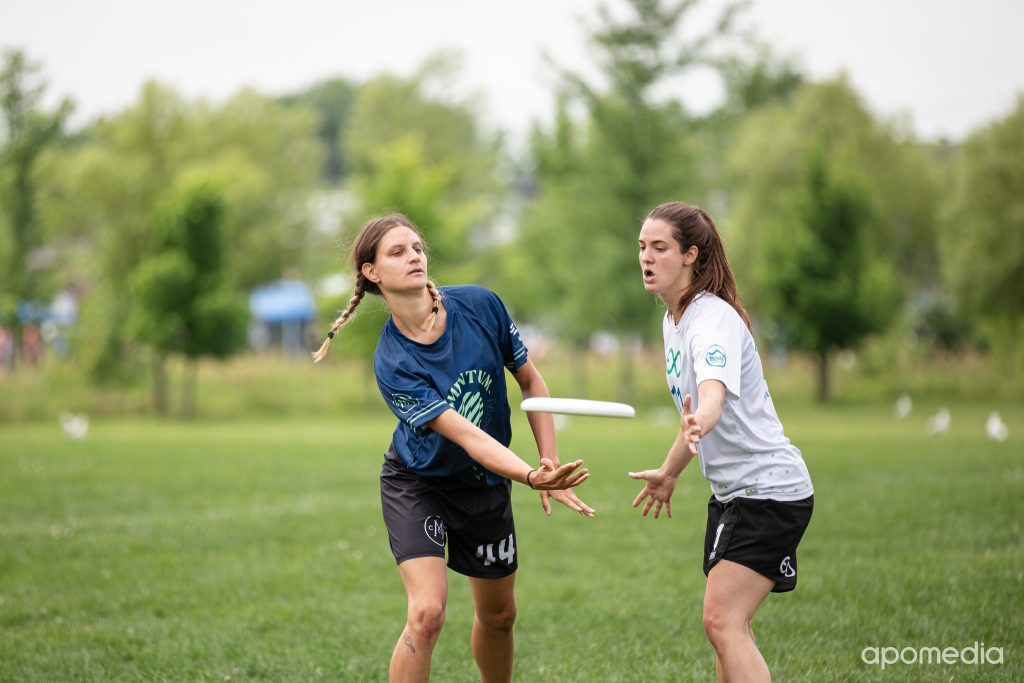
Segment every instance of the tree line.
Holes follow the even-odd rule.
[[[819,396],[829,396],[829,360],[840,350],[855,348],[871,335],[911,335],[930,347],[1015,353],[1024,300],[1024,97],[1007,117],[989,122],[959,142],[918,140],[906,126],[876,116],[844,75],[816,82],[742,27],[743,3],[722,7],[710,29],[693,32],[693,1],[631,0],[624,15],[600,7],[585,28],[599,78],[591,80],[551,63],[558,76],[550,123],[534,123],[525,152],[513,150],[502,133],[486,127],[471,98],[456,94],[457,55],[432,56],[411,76],[382,75],[360,83],[342,76],[278,97],[243,89],[222,104],[189,99],[159,82],[147,83],[132,106],[71,130],[72,102],[46,107],[44,68],[16,49],[6,50],[0,76],[0,323],[17,345],[26,302],[49,301],[60,289],[75,288],[83,303],[74,352],[94,381],[131,380],[141,365],[151,368],[158,406],[166,406],[165,360],[223,357],[245,349],[246,292],[291,271],[310,282],[346,268],[342,246],[366,216],[400,209],[425,230],[431,248],[432,274],[441,283],[476,281],[497,289],[520,320],[534,323],[567,345],[583,350],[597,330],[616,335],[626,350],[657,341],[659,309],[639,285],[634,241],[645,212],[663,201],[680,199],[703,206],[716,218],[761,345],[807,351],[819,364]],[[715,70],[725,87],[724,101],[711,113],[694,113],[676,83],[696,69]],[[365,357],[379,329],[380,314],[368,309],[341,346]],[[313,211],[325,195],[346,198],[337,209]],[[322,300],[326,318],[348,297]],[[623,363],[622,391],[629,394],[631,363]]]

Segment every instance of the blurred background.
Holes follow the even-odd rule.
[[[57,414],[207,416],[318,414],[381,409],[368,364],[385,312],[365,302],[323,367],[308,358],[352,290],[347,245],[368,216],[399,209],[422,228],[430,244],[432,276],[441,284],[477,282],[498,291],[523,329],[536,359],[557,393],[662,405],[660,307],[641,288],[634,243],[645,212],[667,199],[706,207],[720,227],[777,396],[798,401],[893,401],[943,395],[970,400],[1022,398],[1024,285],[1024,48],[1016,35],[1024,10],[1012,1],[807,3],[779,0],[744,2],[523,2],[504,8],[450,1],[430,3],[96,2],[68,5],[49,0],[7,3],[0,31],[0,421],[53,419]]]
[[[816,516],[800,549],[801,589],[759,611],[758,637],[778,681],[1024,680],[1024,543],[1020,516],[1024,469],[1024,4],[1013,0],[752,0],[520,0],[514,3],[388,0],[365,2],[193,0],[5,0],[0,7],[0,680],[382,681],[407,606],[380,519],[377,474],[395,419],[378,395],[370,360],[386,311],[369,296],[319,365],[310,358],[353,289],[347,247],[368,216],[401,210],[425,231],[435,282],[485,284],[504,299],[553,395],[632,402],[635,421],[558,417],[560,453],[584,458],[593,475],[579,494],[600,513],[589,521],[558,508],[549,518],[526,487],[513,490],[521,561],[518,681],[713,681],[714,665],[699,617],[704,583],[698,559],[708,485],[696,469],[680,480],[674,520],[643,519],[629,504],[639,490],[625,472],[657,466],[672,441],[677,418],[665,385],[659,302],[643,292],[636,241],[644,215],[662,201],[681,200],[706,208],[721,230],[785,431],[804,453],[816,487]],[[477,680],[468,640],[472,596],[453,576],[446,627],[433,661],[437,681]],[[871,647],[965,647],[999,646],[999,663],[873,666],[861,654]],[[513,449],[529,462],[537,456],[524,415],[513,408]]]

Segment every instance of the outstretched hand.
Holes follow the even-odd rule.
[[[659,518],[663,505],[666,509],[667,515],[670,519],[672,515],[671,500],[678,478],[669,476],[659,469],[627,473],[632,479],[645,480],[646,484],[644,488],[633,501],[632,507],[636,508],[646,499],[642,512],[643,517],[647,515],[652,506],[656,506],[654,517]]]
[[[552,511],[550,499],[556,500],[570,509],[580,513],[582,515],[591,518],[594,516],[595,510],[582,501],[572,490],[557,490],[549,492],[545,491],[541,491],[540,496],[542,507],[547,515],[551,517]]]
[[[556,468],[550,459],[542,458],[540,462],[540,467],[532,472],[529,476],[529,484],[535,489],[544,491],[570,489],[584,482],[589,476],[589,471],[585,469],[579,469],[583,463],[582,459],[573,461]]]

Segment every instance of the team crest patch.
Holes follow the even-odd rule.
[[[406,413],[418,403],[418,400],[410,396],[403,394],[392,394],[392,402],[401,413]]]
[[[424,521],[424,531],[427,537],[434,543],[443,547],[446,539],[446,527],[444,521],[438,517],[434,516],[429,516]]]
[[[721,368],[726,366],[727,358],[723,348],[717,345],[713,345],[708,351],[705,358],[707,365]]]

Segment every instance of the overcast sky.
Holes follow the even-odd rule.
[[[581,18],[593,21],[595,0],[518,0],[509,3],[460,0],[125,0],[0,0],[0,48],[21,48],[43,65],[52,96],[68,96],[77,104],[76,123],[121,110],[135,100],[144,81],[153,77],[191,96],[221,100],[247,85],[271,95],[293,92],[325,78],[342,76],[360,81],[385,70],[408,75],[429,53],[454,48],[465,56],[458,87],[481,96],[480,109],[492,124],[521,134],[533,119],[547,120],[553,107],[552,80],[541,54],[546,51],[558,64],[586,72],[590,66]],[[908,120],[919,137],[960,139],[977,126],[1009,113],[1024,88],[1024,2],[1017,0],[754,0],[746,19],[782,53],[796,56],[806,72],[819,79],[845,71],[878,117]],[[721,90],[712,80],[696,78],[686,85],[685,98],[697,110],[713,105]]]

